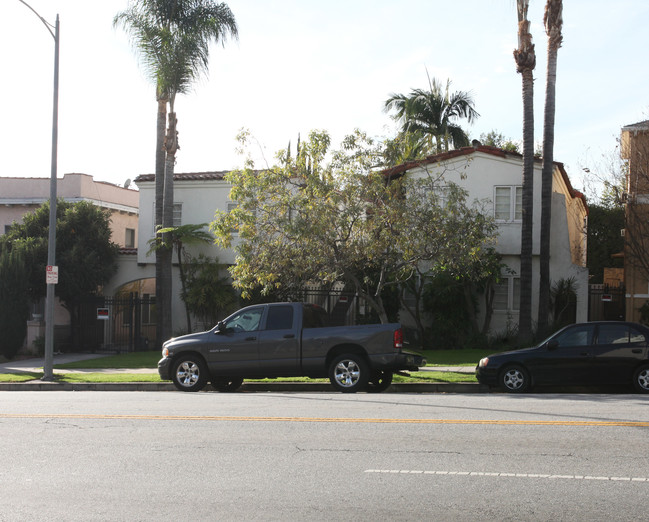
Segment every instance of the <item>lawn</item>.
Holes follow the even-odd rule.
[[[67,370],[113,368],[117,369],[132,368],[144,368],[157,369],[157,363],[161,356],[159,350],[121,354],[53,366],[59,370]],[[101,373],[62,373],[57,373],[57,380],[64,382],[86,383],[99,382],[161,382],[158,374],[114,373],[109,374]],[[423,352],[428,362],[427,366],[475,366],[479,359],[493,352],[489,350],[437,350]],[[410,372],[410,377],[394,376],[394,383],[409,382],[476,382],[474,374],[451,372],[425,371],[427,372]],[[0,382],[23,382],[40,378],[42,374],[16,372],[0,374]],[[305,378],[277,379],[282,381],[301,382],[326,382],[326,379],[316,380]]]

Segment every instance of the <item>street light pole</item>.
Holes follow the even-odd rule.
[[[56,256],[57,170],[58,128],[58,102],[59,80],[59,16],[57,15],[53,33],[52,26],[29,5],[23,0],[19,0],[39,18],[54,39],[55,45],[52,132],[52,145],[51,160],[49,229],[48,238],[48,273],[46,277],[47,287],[46,291],[45,330],[44,374],[42,380],[49,381],[54,380],[53,369],[53,353],[55,283],[50,277],[50,268],[55,266]]]

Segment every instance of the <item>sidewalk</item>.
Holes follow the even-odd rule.
[[[21,383],[0,383],[0,391],[35,391],[54,390],[79,391],[83,390],[102,391],[174,391],[175,387],[170,382],[148,383],[70,383],[35,380]],[[489,388],[475,383],[395,383],[384,393],[397,392],[424,393],[487,393]],[[245,382],[240,391],[267,391],[332,392],[331,384],[326,383],[302,383],[280,382],[263,383],[255,382]],[[0,363],[0,374],[22,372],[43,373],[44,357]],[[56,369],[52,370],[55,374],[74,373],[98,373],[113,374],[124,373],[157,374],[157,368],[139,368],[131,369],[118,368]],[[54,354],[53,362],[54,366],[80,361],[88,361],[106,356],[102,354]],[[422,367],[419,371],[446,371],[473,374],[475,367]]]

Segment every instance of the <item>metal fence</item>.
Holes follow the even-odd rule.
[[[606,320],[624,320],[626,312],[625,309],[625,286],[612,286],[600,284],[593,284],[589,286],[589,321]]]
[[[155,321],[155,297],[140,298],[134,295],[127,297],[98,297],[84,300],[77,304],[77,314],[71,325],[70,337],[64,351],[87,352],[115,352],[120,353],[146,350],[155,345],[156,328]]]

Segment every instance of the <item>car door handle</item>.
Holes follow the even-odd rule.
[[[295,338],[295,334],[287,334],[283,336],[285,337],[283,338],[287,339],[290,339]]]
[[[248,337],[244,340],[249,341],[255,341],[256,339],[256,337],[254,336],[250,337]]]
[[[581,352],[580,355],[586,357],[590,355],[588,352]]]
[[[636,348],[638,349],[632,349],[632,353],[642,353],[642,349]]]

